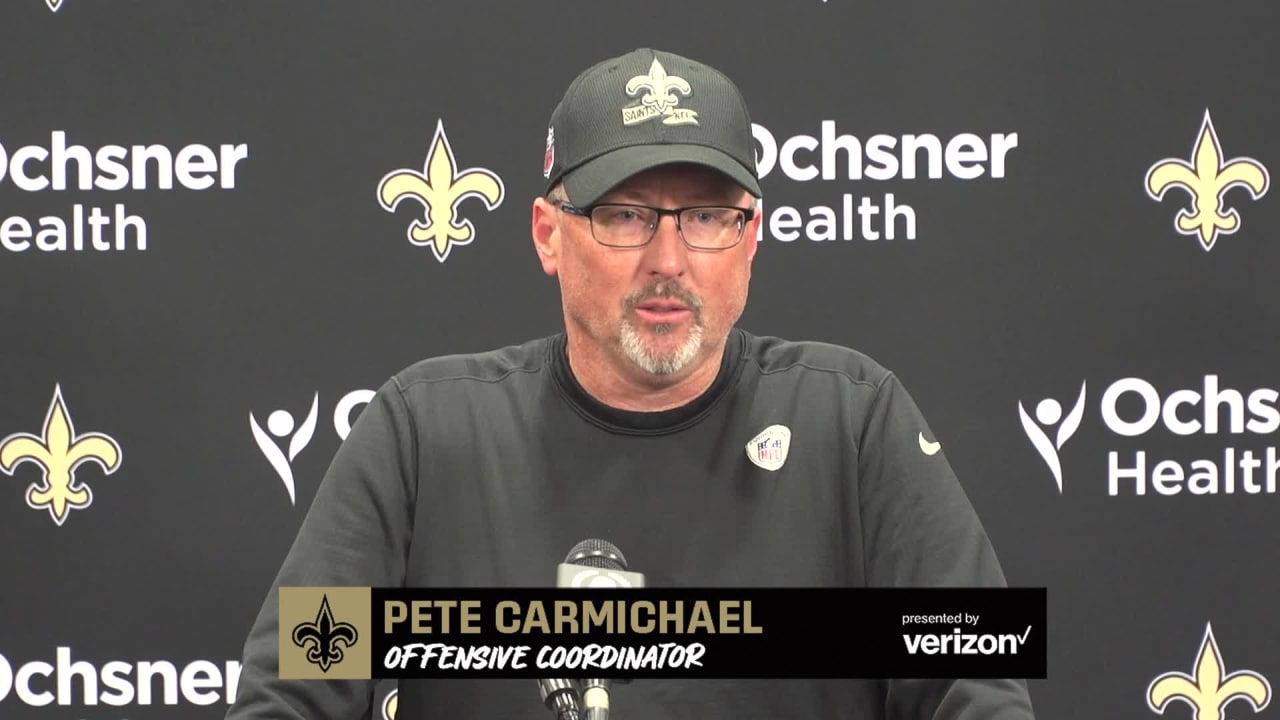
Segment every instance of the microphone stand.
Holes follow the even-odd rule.
[[[537,681],[541,697],[546,707],[555,713],[557,720],[582,720],[577,686],[574,681],[563,679],[544,679]]]

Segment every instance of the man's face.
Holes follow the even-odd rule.
[[[602,245],[594,239],[589,219],[559,212],[545,220],[554,224],[547,237],[548,252],[539,244],[545,271],[559,277],[567,323],[613,361],[623,361],[651,375],[678,375],[719,353],[729,331],[741,315],[747,298],[751,264],[755,253],[758,218],[745,225],[741,242],[729,249],[714,251],[690,249],[677,232],[675,217],[663,216],[650,244],[639,248],[615,248]],[[705,167],[690,165],[666,165],[636,175],[601,198],[599,203],[626,203],[666,208],[705,205],[754,206],[754,197],[723,175]],[[535,209],[535,236],[539,216]]]

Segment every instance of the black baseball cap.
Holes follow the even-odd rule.
[[[572,203],[588,207],[615,186],[635,174],[660,165],[679,162],[700,164],[722,172],[758,199],[761,195],[756,168],[752,127],[745,99],[734,83],[721,72],[702,63],[668,52],[645,48],[597,63],[580,74],[571,84],[553,112],[548,129],[544,167],[547,193],[562,180]]]

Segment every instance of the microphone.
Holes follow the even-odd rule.
[[[572,547],[564,562],[557,567],[557,588],[644,588],[644,574],[628,571],[625,558],[617,547],[607,541],[599,539],[587,539]]]
[[[594,570],[586,569],[597,567],[600,562],[608,562],[616,565],[608,549],[614,547],[604,541],[586,540],[575,545],[570,551],[565,561],[558,566],[556,587],[561,588],[592,587]],[[539,679],[538,684],[540,696],[545,706],[556,715],[557,720],[581,720],[581,702],[579,696],[579,687],[576,681],[567,679]],[[610,578],[596,579],[593,582],[608,582]],[[597,716],[592,720],[607,720]],[[582,559],[584,564],[575,564]],[[593,697],[598,697],[598,693],[593,693]]]
[[[557,587],[592,588],[644,588],[644,576],[639,573],[628,571],[625,558],[617,547],[606,541],[598,539],[588,539],[577,544],[570,551],[565,561],[558,566]],[[583,698],[586,709],[585,720],[608,720],[610,695],[612,680],[605,678],[591,678],[582,680]]]

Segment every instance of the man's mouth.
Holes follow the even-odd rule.
[[[640,303],[637,307],[642,310],[657,313],[687,311],[688,307],[680,302],[670,301],[661,301],[655,300]]]
[[[643,301],[635,306],[636,316],[643,322],[663,324],[682,322],[693,314],[687,305],[677,300],[657,299]]]

